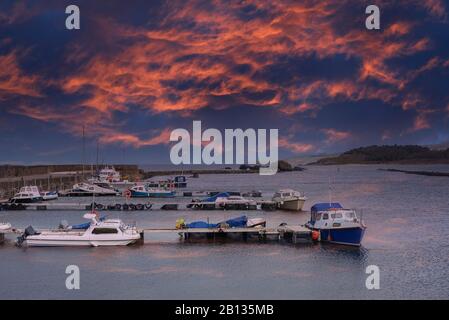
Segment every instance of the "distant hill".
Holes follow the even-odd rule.
[[[449,163],[449,148],[442,150],[433,150],[427,147],[415,145],[386,145],[382,146],[372,145],[374,146],[363,147],[350,150],[338,156],[320,159],[312,164],[330,165],[333,164],[369,164],[392,163],[415,164],[440,163]]]
[[[319,161],[321,159],[326,158],[330,158],[338,156],[338,154],[324,154],[322,155],[309,155],[292,158],[286,159],[292,166],[298,166],[305,165]]]

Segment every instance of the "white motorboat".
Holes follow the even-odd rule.
[[[31,203],[40,202],[44,199],[41,195],[37,186],[25,186],[20,189],[19,193],[15,194],[10,200],[11,202],[18,203]]]
[[[28,227],[25,232],[18,240],[18,244],[25,242],[27,246],[31,247],[38,246],[44,247],[65,246],[91,246],[95,247],[102,246],[125,246],[134,243],[142,238],[135,226],[125,225],[120,219],[108,219],[100,221],[95,213],[86,213],[83,218],[91,220],[89,227],[85,230],[74,230],[70,228],[66,229],[58,229],[39,232],[34,231],[33,227]]]
[[[241,196],[229,196],[227,197],[217,197],[215,201],[215,203],[216,207],[221,208],[237,206],[244,205],[246,206],[253,205],[257,206],[257,202],[253,200],[247,199]]]
[[[162,189],[148,188],[147,186],[143,185],[133,186],[129,191],[132,198],[149,198],[147,197],[155,198],[170,198],[175,197],[176,193],[175,191],[171,190]]]
[[[41,195],[44,201],[47,201],[54,200],[58,199],[58,193],[55,191],[45,191],[47,192],[42,192]]]
[[[8,223],[0,222],[0,232],[2,232],[10,230],[12,227],[10,223]]]
[[[305,202],[307,199],[303,194],[297,191],[290,189],[282,189],[275,193],[272,199],[277,204],[278,208],[284,210],[297,211],[301,211]]]
[[[73,186],[72,190],[69,191],[65,194],[63,195],[70,196],[115,196],[121,194],[116,190],[100,186],[94,184],[84,183],[78,183]]]
[[[129,189],[136,184],[127,180],[122,180],[120,173],[113,167],[106,167],[100,170],[98,176],[89,179],[89,183],[101,186],[104,186],[104,184],[108,184],[110,188],[123,192]]]
[[[108,167],[108,166],[102,169],[101,169],[98,176],[100,181],[104,181],[115,182],[121,181],[121,176],[119,172],[115,170],[116,169],[112,166],[113,167]]]
[[[200,209],[227,209],[242,210],[257,209],[257,201],[251,199],[247,199],[241,196],[234,195],[230,195],[230,192],[221,192],[203,200],[199,200],[193,199],[192,202],[187,205],[187,208]]]

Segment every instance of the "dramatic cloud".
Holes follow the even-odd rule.
[[[414,140],[418,132],[429,131],[428,140],[448,124],[437,115],[446,114],[449,96],[441,83],[449,74],[449,48],[439,33],[447,35],[447,9],[443,1],[380,1],[382,31],[369,31],[364,28],[365,8],[368,3],[349,1],[226,1],[141,2],[138,8],[116,0],[106,7],[82,0],[82,28],[78,31],[61,30],[53,26],[64,23],[64,5],[51,0],[35,3],[8,1],[1,6],[0,23],[4,30],[0,34],[0,103],[5,112],[52,124],[78,138],[84,125],[91,136],[99,138],[100,142],[140,148],[168,144],[168,129],[185,125],[194,120],[211,120],[223,116],[221,126],[233,128],[244,110],[251,108],[251,119],[262,128],[278,127],[282,135],[280,144],[287,152],[306,153],[338,149],[338,145],[360,144],[405,139]],[[375,108],[385,117],[395,117],[395,121],[376,121],[368,131],[355,123],[371,119],[361,119],[355,104],[371,114]],[[51,37],[38,39],[27,33],[38,27],[41,33],[54,32]],[[333,124],[331,118],[343,114],[347,115],[344,124]],[[290,130],[297,122],[303,131]]]
[[[26,75],[21,69],[18,64],[18,54],[16,51],[12,51],[5,55],[0,55],[0,64],[1,68],[0,79],[0,100],[4,100],[19,95],[33,97],[39,97],[41,94],[38,89],[40,80],[36,75]]]

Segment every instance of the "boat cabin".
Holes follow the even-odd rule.
[[[338,203],[319,203],[312,206],[311,211],[311,218],[309,222],[310,225],[318,228],[321,227],[341,227],[349,223],[360,223],[355,210],[349,209],[345,209]]]

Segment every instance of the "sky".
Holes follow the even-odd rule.
[[[86,162],[95,162],[97,140],[100,148],[100,162],[107,163],[165,164],[170,162],[170,132],[177,128],[191,129],[193,120],[201,120],[203,128],[279,129],[280,158],[287,158],[343,152],[351,148],[375,144],[436,144],[449,142],[449,1],[435,0],[379,1],[331,0],[311,1],[217,1],[146,1],[142,0],[76,1],[53,0],[29,1],[1,0],[0,8],[0,163],[23,164],[48,163],[78,163],[82,161],[83,127],[85,128]],[[380,9],[381,30],[365,29],[365,7],[375,3]],[[72,4],[78,5],[81,12],[81,30],[67,30],[65,7]]]

